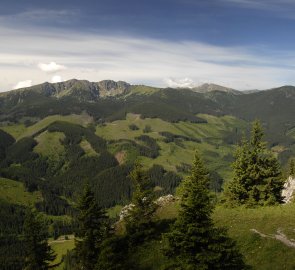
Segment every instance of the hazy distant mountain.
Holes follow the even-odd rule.
[[[218,91],[230,93],[237,94],[242,94],[243,92],[230,88],[226,87],[211,83],[206,83],[196,87],[192,88],[193,91],[201,93],[205,93],[214,91]]]
[[[245,94],[248,94],[260,92],[262,90],[255,89],[251,89],[253,90],[245,90],[241,91]]]
[[[99,98],[127,93],[130,87],[128,83],[121,81],[116,82],[111,80],[105,80],[98,82],[90,82],[86,80],[81,80],[73,79],[63,82],[55,83],[51,83],[45,82],[45,83],[26,88],[19,89],[3,93],[0,93],[0,97],[7,96],[10,100],[15,98],[19,101],[23,100],[27,95],[37,94],[42,96],[59,98],[66,97],[72,97],[81,101],[95,101]]]
[[[294,119],[295,111],[295,86],[284,86],[279,88],[262,91],[251,91],[246,93],[230,88],[213,84],[204,84],[193,89],[154,88],[141,85],[134,85],[121,81],[117,82],[110,80],[95,82],[74,79],[59,83],[46,83],[26,88],[0,93],[0,121],[18,121],[24,117],[36,117],[41,118],[55,114],[66,114],[86,112],[98,120],[123,119],[128,112],[139,114],[143,117],[158,118],[173,122],[181,121],[202,122],[196,114],[223,115],[231,115],[248,121],[258,118],[267,123],[267,127],[274,135],[280,133],[282,137],[286,132],[293,132],[295,125]]]

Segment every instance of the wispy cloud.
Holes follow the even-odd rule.
[[[260,88],[265,88],[295,83],[295,72],[294,65],[295,55],[293,51],[288,52],[272,51],[268,53],[267,49],[263,48],[264,54],[259,53],[256,48],[215,46],[198,42],[185,41],[179,42],[123,36],[115,36],[56,31],[51,29],[44,31],[35,30],[25,31],[6,28],[0,28],[1,36],[5,42],[0,42],[0,89],[10,90],[18,81],[23,81],[30,77],[35,83],[41,83],[45,81],[52,81],[52,74],[48,73],[58,71],[64,80],[74,78],[96,81],[105,79],[124,80],[134,84],[141,83],[159,86],[188,85],[200,82],[212,82],[239,89]]]
[[[171,78],[167,78],[163,80],[165,81],[164,82],[170,87],[188,88],[192,88],[198,85],[195,81],[189,78],[183,78],[179,79]]]
[[[49,9],[48,9],[28,9],[30,10],[25,10],[21,12],[9,14],[0,14],[0,21],[2,25],[20,24],[22,26],[25,24],[34,24],[38,23],[50,25],[48,24],[53,23],[67,23],[78,18],[79,12],[76,10]]]
[[[254,9],[270,11],[274,11],[273,15],[277,15],[280,14],[289,18],[295,18],[294,12],[295,10],[295,1],[293,0],[241,0],[217,0],[220,2],[232,4],[243,8]]]
[[[60,71],[65,69],[67,68],[63,65],[58,64],[55,62],[51,62],[47,64],[45,63],[39,63],[38,65],[39,69],[43,70],[42,71],[50,73]]]

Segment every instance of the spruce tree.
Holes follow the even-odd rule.
[[[289,167],[288,176],[295,177],[295,161],[293,157],[289,162]]]
[[[142,242],[146,238],[153,234],[154,228],[153,216],[158,206],[154,202],[154,193],[150,182],[145,171],[142,170],[142,166],[138,163],[136,163],[134,168],[130,174],[131,179],[133,183],[132,207],[131,208],[128,215],[125,219],[126,225],[126,232],[129,239],[132,245]]]
[[[233,181],[229,183],[225,191],[225,196],[229,205],[235,206],[244,204],[248,206],[263,205],[270,205],[282,202],[281,192],[283,188],[283,181],[279,163],[272,153],[266,148],[266,143],[263,139],[264,135],[263,130],[259,121],[253,121],[250,140],[243,140],[241,144],[237,149],[235,155],[235,160],[232,165],[234,173]]]
[[[75,244],[76,246],[75,248],[77,259],[80,269],[84,269],[91,270],[95,269],[95,267],[100,251],[102,241],[105,239],[107,232],[107,227],[105,211],[97,205],[94,195],[89,186],[90,185],[86,185],[83,193],[79,200],[78,211],[79,209],[78,221],[79,227]]]
[[[44,270],[49,268],[49,263],[55,259],[55,255],[51,248],[48,244],[48,229],[44,221],[41,216],[36,210],[32,208],[28,208],[26,213],[23,230],[25,257],[24,270],[35,270],[37,269]]]
[[[234,172],[234,177],[230,184],[226,187],[225,192],[226,199],[229,204],[242,204],[247,202],[248,196],[248,192],[246,188],[248,179],[246,172],[248,170],[247,165],[250,164],[250,149],[248,141],[244,137],[241,144],[237,149],[235,153],[235,161],[232,165]]]
[[[133,183],[133,193],[129,212],[128,213],[124,220],[126,231],[125,235],[120,235],[112,234],[103,242],[97,265],[97,270],[125,270],[139,269],[135,262],[130,263],[129,258],[135,247],[153,235],[155,229],[155,225],[153,219],[154,214],[157,208],[156,204],[153,202],[154,196],[151,184],[145,171],[143,171],[142,167],[139,163],[135,163],[134,169],[130,172],[130,177]]]
[[[128,270],[137,269],[132,267],[134,265],[128,265],[128,249],[129,251],[128,241],[126,237],[124,236],[113,235],[109,237],[102,243],[101,250],[96,267],[96,270]]]
[[[211,200],[209,189],[209,185],[210,181],[202,162],[196,153],[191,171],[191,175],[183,181],[179,215],[170,232],[164,235],[164,242],[166,243],[165,254],[170,260],[171,264],[168,265],[166,269],[192,270],[195,269],[201,270],[206,269],[245,269],[245,265],[242,257],[237,249],[234,241],[227,236],[225,229],[215,227],[212,220],[211,215],[214,207]]]

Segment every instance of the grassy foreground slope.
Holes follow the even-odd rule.
[[[74,238],[73,239],[71,235],[69,238],[70,239],[64,239],[64,237],[54,240],[50,239],[49,242],[49,244],[55,253],[57,255],[55,259],[52,263],[52,265],[58,264],[62,261],[62,257],[69,251],[73,249],[75,245]],[[58,270],[62,270],[64,266],[62,262],[58,267],[54,268],[54,269]]]
[[[295,238],[295,204],[288,204],[290,205],[285,205],[269,207],[265,207],[254,209],[243,209],[239,208],[233,209],[225,209],[221,207],[217,208],[214,214],[214,218],[217,224],[225,226],[229,229],[229,234],[237,241],[240,248],[245,257],[246,261],[256,269],[295,269],[295,246],[289,247],[273,237],[278,237],[279,233],[283,233],[289,240]],[[256,230],[260,233],[267,236],[265,238],[252,230]]]
[[[279,231],[285,235],[288,240],[295,239],[295,204],[268,207],[263,207],[254,209],[238,208],[233,209],[225,208],[220,206],[216,208],[213,214],[213,218],[216,224],[228,228],[229,236],[236,240],[239,247],[245,258],[247,264],[252,266],[256,270],[283,270],[291,270],[295,268],[295,247],[290,247],[275,238]],[[162,242],[160,238],[146,243],[137,249],[132,258],[135,262],[139,262],[140,266],[144,269],[158,270],[167,259],[161,254]],[[176,203],[165,206],[157,213],[161,219],[168,219],[177,217],[177,204]],[[253,229],[264,235],[264,237],[253,231]]]

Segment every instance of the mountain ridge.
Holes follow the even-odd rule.
[[[251,90],[239,90],[225,86],[220,85],[212,83],[205,83],[195,87],[191,88],[181,88],[169,87],[165,88],[161,87],[153,87],[146,85],[138,84],[134,84],[134,85],[124,81],[116,81],[109,79],[94,82],[87,80],[82,80],[73,78],[69,80],[55,83],[46,82],[27,87],[0,92],[0,97],[6,96],[10,94],[21,93],[28,91],[33,91],[44,94],[47,96],[53,96],[58,98],[66,95],[70,95],[72,90],[74,92],[80,90],[87,90],[91,93],[93,97],[107,97],[125,94],[127,94],[132,87],[144,87],[154,89],[168,89],[168,88],[181,90],[186,89],[194,92],[203,94],[217,91],[221,92],[230,93],[238,95],[245,94],[251,94],[261,92],[276,90],[295,87],[291,85],[285,85],[273,88],[266,89],[262,90],[255,89]]]
[[[214,91],[219,91],[228,93],[239,94],[237,95],[243,94],[243,91],[241,91],[231,88],[219,85],[212,83],[205,83],[201,85],[196,87],[192,88],[193,91],[201,93],[206,93]]]
[[[62,82],[54,83],[44,82],[44,83],[32,86],[8,91],[0,93],[0,97],[10,96],[17,95],[25,95],[29,91],[49,97],[61,98],[65,96],[72,96],[77,98],[83,101],[92,101],[105,97],[119,95],[125,93],[130,89],[131,85],[128,83],[121,81],[116,82],[112,80],[104,80],[97,82],[92,82],[85,80],[72,79]]]

